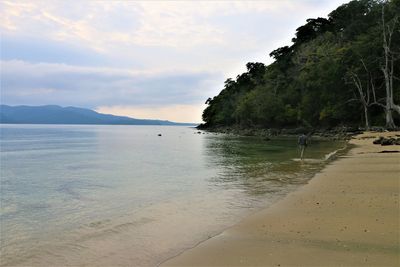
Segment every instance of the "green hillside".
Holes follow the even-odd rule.
[[[371,125],[392,128],[400,124],[400,63],[400,0],[387,1],[361,0],[348,2],[330,13],[327,18],[307,19],[307,23],[297,28],[291,46],[280,47],[269,54],[276,60],[267,66],[262,63],[247,63],[247,72],[240,74],[234,79],[227,79],[220,94],[207,100],[208,107],[203,112],[204,128],[221,127],[287,128],[298,127],[329,128],[339,126],[359,126],[367,128]]]

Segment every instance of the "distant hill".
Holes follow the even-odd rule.
[[[165,120],[158,120],[138,119],[122,116],[117,116],[99,113],[89,109],[73,107],[63,107],[55,105],[35,106],[16,106],[0,105],[0,123],[6,124],[86,124],[109,125],[170,125],[191,126],[195,126],[198,124],[190,123],[178,123]]]

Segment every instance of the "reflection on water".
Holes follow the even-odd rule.
[[[194,129],[179,127],[131,126],[15,125],[1,125],[0,149],[1,203],[0,215],[1,229],[1,265],[42,265],[151,266],[187,248],[220,232],[255,210],[270,204],[307,181],[318,170],[323,166],[325,155],[343,145],[339,143],[313,141],[305,156],[315,161],[293,161],[298,155],[295,139],[284,139],[268,141],[257,138],[210,134],[197,134]]]
[[[326,163],[326,155],[344,145],[344,143],[338,142],[329,142],[317,140],[313,140],[307,150],[305,155],[307,159],[303,161],[296,160],[299,156],[296,139],[282,137],[267,141],[257,137],[246,137],[226,136],[222,136],[207,138],[205,154],[210,167],[217,165],[223,170],[211,180],[218,186],[222,186],[226,188],[236,187],[243,189],[248,195],[264,195],[268,193],[278,193],[285,194],[293,189],[293,185],[305,184],[312,176],[317,171]]]

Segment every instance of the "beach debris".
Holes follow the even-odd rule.
[[[162,136],[162,134],[158,134],[158,136]]]

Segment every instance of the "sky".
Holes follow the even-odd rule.
[[[325,17],[338,6],[349,1],[341,0],[277,0],[255,1],[114,1],[110,0],[86,1],[14,1],[0,0],[1,60],[0,72],[1,78],[0,103],[11,105],[55,105],[85,107],[104,113],[148,119],[160,119],[181,122],[200,122],[206,99],[217,95],[221,90],[226,79],[235,77],[246,70],[245,63],[250,62],[271,63],[270,52],[281,46],[290,45],[296,29],[305,23],[307,18]]]

